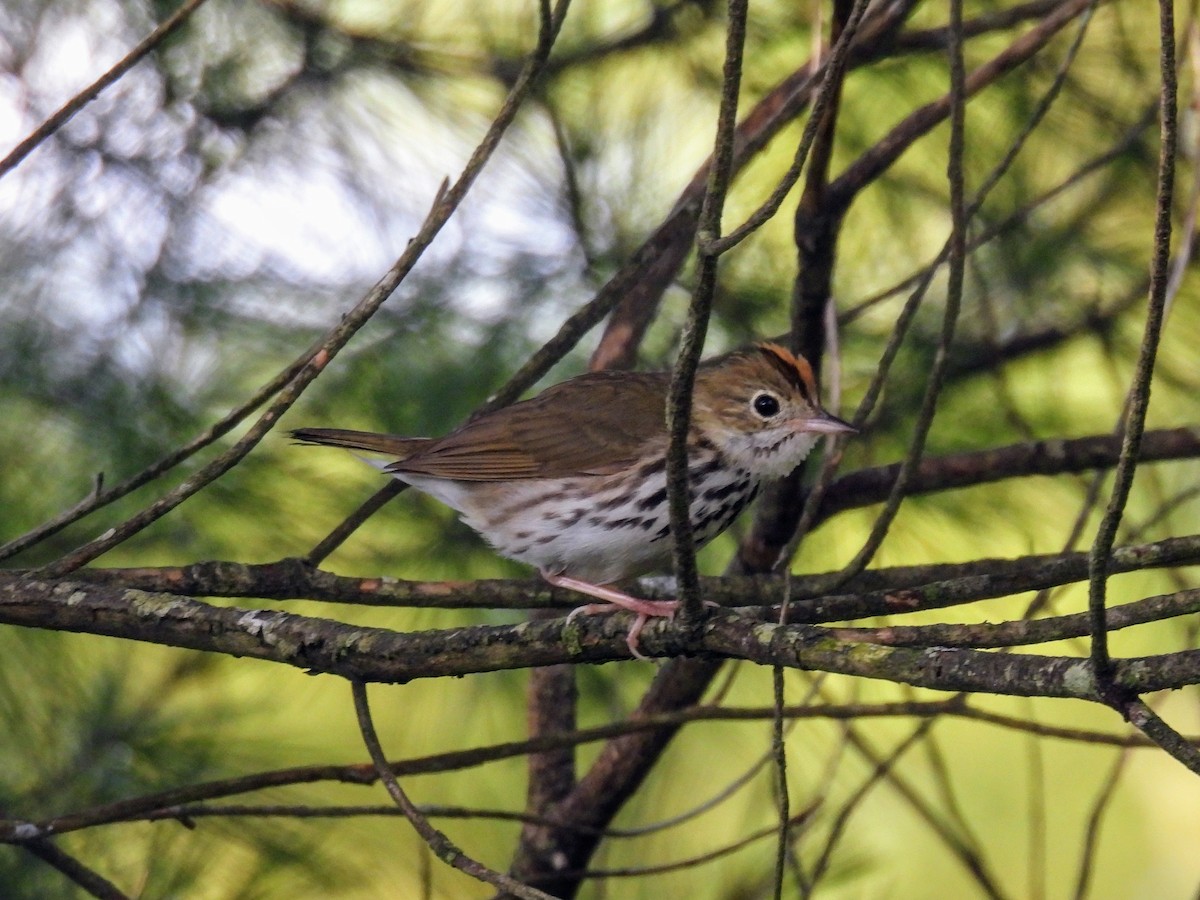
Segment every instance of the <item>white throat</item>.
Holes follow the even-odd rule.
[[[748,471],[764,481],[786,477],[810,452],[821,435],[812,433],[798,432],[793,428],[781,427],[751,434],[730,431],[722,435],[717,442],[725,456],[735,465]]]

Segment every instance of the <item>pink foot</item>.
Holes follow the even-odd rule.
[[[647,600],[637,598],[611,587],[595,584],[566,576],[549,574],[543,571],[542,576],[550,585],[570,589],[606,602],[599,604],[589,604],[575,608],[567,617],[568,624],[576,615],[589,615],[614,611],[614,607],[636,613],[635,620],[626,637],[626,642],[634,658],[649,661],[648,657],[640,652],[638,642],[642,629],[650,617],[661,617],[672,618],[679,607],[678,600]]]

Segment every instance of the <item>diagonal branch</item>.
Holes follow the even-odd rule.
[[[240,440],[185,481],[127,520],[45,568],[48,574],[65,574],[102,555],[163,516],[238,464],[258,443],[357,332],[369,321],[405,278],[466,195],[506,132],[544,67],[565,16],[568,0],[559,0],[553,11],[542,18],[536,47],[493,122],[465,166],[457,181],[438,196],[425,220],[395,264],[358,304],[329,332],[301,370]]]
[[[32,133],[23,140],[0,161],[0,178],[16,167],[34,150],[56,132],[105,89],[117,81],[138,63],[162,44],[166,39],[186,22],[206,0],[185,0],[176,10],[126,55],[90,85],[75,95]]]
[[[666,218],[633,255],[625,266],[604,285],[596,299],[607,296],[619,301],[591,361],[595,368],[629,368],[634,362],[628,348],[636,347],[658,308],[661,297],[679,271],[693,243],[705,187],[712,163],[710,158],[696,172]],[[825,65],[814,65],[810,59],[779,83],[748,112],[738,126],[734,145],[733,172],[739,172],[755,158],[783,129],[806,109],[825,81]],[[881,6],[877,12],[867,14],[851,45],[851,65],[865,65],[881,55],[916,4],[911,0]]]
[[[438,858],[448,865],[459,870],[476,879],[503,889],[524,900],[555,900],[550,895],[521,883],[480,863],[466,854],[443,833],[432,825],[425,814],[415,806],[401,787],[391,769],[378,738],[370,710],[366,685],[359,680],[352,680],[351,685],[357,719],[364,742],[381,781],[405,817]]]
[[[947,119],[952,109],[951,93],[914,111],[853,163],[830,186],[830,198],[838,207],[846,208],[860,191],[874,182],[918,139]],[[990,60],[966,76],[965,91],[967,98],[972,96],[1032,58],[1066,25],[1091,5],[1092,0],[1069,0],[1060,5],[1031,29]]]

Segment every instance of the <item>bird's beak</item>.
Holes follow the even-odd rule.
[[[831,434],[854,433],[859,430],[847,422],[821,409],[815,416],[799,421],[798,430],[805,432],[824,434]]]

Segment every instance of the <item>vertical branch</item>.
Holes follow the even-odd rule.
[[[854,558],[822,587],[828,591],[864,570],[882,543],[898,511],[912,474],[923,455],[926,441],[937,409],[937,404],[944,382],[961,306],[966,258],[966,231],[969,214],[965,200],[963,161],[965,142],[965,108],[968,97],[968,87],[963,56],[961,0],[952,0],[950,9],[949,44],[948,48],[950,65],[949,117],[951,129],[947,172],[952,223],[951,234],[945,250],[948,260],[948,278],[946,302],[939,340],[907,452],[886,505],[877,518],[870,535]],[[923,294],[933,276],[930,269],[905,308],[903,326],[899,324],[884,354],[894,354],[916,308],[915,300]],[[861,425],[865,408],[874,401],[873,392],[882,383],[876,377],[854,420]]]
[[[638,787],[676,734],[673,728],[631,735],[609,742],[593,765],[554,812],[561,821],[603,827]],[[638,719],[676,710],[699,701],[722,664],[715,660],[676,658],[665,664],[631,718]],[[663,275],[662,257],[673,258],[671,237],[693,227],[691,194],[685,194],[667,221],[643,247],[619,277],[609,282],[598,296],[624,296]],[[763,123],[778,120],[781,108],[797,105],[777,88],[750,113],[737,141],[735,164],[749,158],[769,137]],[[846,30],[833,49],[813,105],[814,119],[827,102],[826,96],[847,61],[850,44],[868,5],[866,0],[857,0]],[[559,875],[561,868],[540,865],[524,842],[516,852],[511,872],[537,871],[549,891],[571,896],[578,887],[579,876]],[[599,837],[560,827],[554,837],[555,860],[565,859],[581,869],[593,853]],[[593,356],[593,367],[628,364],[624,347],[635,344],[640,331],[618,322],[620,352],[612,353],[612,326]],[[912,6],[898,3],[877,21],[868,41],[882,41],[903,22]],[[815,133],[815,125],[806,125],[794,165],[803,165]],[[769,552],[766,564],[756,567],[745,564],[741,553],[730,565],[730,573],[743,569],[766,572],[775,554]],[[759,224],[757,219],[743,226],[747,233]],[[737,242],[722,238],[720,251]],[[767,218],[778,206],[760,212]],[[787,193],[781,184],[778,202]],[[803,91],[805,97],[814,89],[810,86]],[[619,311],[613,321],[624,319]]]
[[[723,82],[713,160],[697,231],[698,275],[678,360],[672,376],[666,416],[670,442],[667,457],[667,473],[670,522],[673,539],[673,558],[685,619],[696,620],[702,611],[690,513],[690,494],[688,480],[687,438],[690,422],[693,383],[706,335],[716,283],[716,276],[720,251],[711,244],[720,237],[721,220],[732,169],[748,0],[730,0]]]
[[[715,284],[716,263],[719,253],[700,245],[701,274],[692,306],[668,407],[668,427],[671,431],[671,453],[667,462],[677,566],[685,600],[694,615],[700,611],[698,584],[688,506],[686,443],[692,384],[703,345]],[[732,172],[742,54],[745,33],[748,0],[732,0],[722,94],[713,161],[699,220],[699,237],[718,235],[725,195]],[[573,671],[555,669],[537,671],[531,676],[529,717],[532,734],[573,727],[575,690]],[[565,750],[541,757],[531,757],[527,806],[533,814],[546,814],[558,803],[569,804],[576,790],[573,752]],[[581,862],[590,856],[595,842],[580,842],[573,854],[566,854],[556,839],[560,830],[532,825],[525,828],[511,871],[516,875],[562,868],[544,857],[575,855]],[[640,779],[628,777],[623,769],[608,770],[599,761],[591,774],[604,770],[617,776],[632,789]],[[603,368],[608,356],[594,355],[592,368]],[[606,791],[614,799],[619,791]],[[572,891],[578,882],[568,882]],[[706,263],[710,275],[704,276]]]
[[[844,208],[831,209],[828,204],[828,179],[843,83],[844,68],[840,68],[828,89],[828,98],[817,124],[803,191],[794,217],[794,239],[799,259],[798,274],[793,286],[791,332],[792,348],[808,360],[815,372],[819,372],[825,347],[824,314],[830,294],[836,255],[836,244]],[[842,35],[853,6],[851,0],[835,0],[829,43],[836,44]]]
[[[842,211],[830,212],[827,203],[827,187],[845,71],[843,62],[831,59],[821,107],[814,111],[811,151],[808,155],[805,185],[794,218],[794,239],[798,257],[798,269],[791,300],[791,348],[808,359],[815,372],[820,372],[826,339],[825,316],[829,303]],[[773,739],[779,797],[780,815],[774,875],[774,897],[782,898],[784,873],[790,841],[790,799],[787,777],[786,745],[784,741],[782,709],[785,702],[785,672],[777,665],[772,672],[775,712]],[[833,0],[829,45],[846,54],[849,43],[846,26],[852,15],[861,16],[865,7],[850,0]],[[786,507],[793,511],[801,505],[792,501],[804,492],[800,469],[771,493],[773,499],[787,498]],[[781,604],[780,621],[785,622],[789,603]],[[791,527],[795,526],[795,512],[787,512]],[[777,503],[773,509],[782,511]]]
[[[790,795],[787,778],[786,734],[784,710],[786,703],[786,684],[784,667],[777,665],[772,669],[773,703],[773,715],[771,739],[771,749],[775,766],[779,814],[774,880],[774,900],[781,900],[785,870],[792,849],[791,830]],[[783,601],[780,605],[779,624],[786,624],[791,602],[791,574],[788,570],[784,575],[785,588]]]
[[[844,207],[833,214],[827,212],[828,176],[836,118],[849,49],[866,11],[866,0],[857,0],[852,4],[836,0],[831,28],[831,52],[825,64],[826,72],[791,168],[768,202],[722,243],[730,244],[743,238],[773,215],[804,165],[812,165],[795,218],[795,238],[799,269],[792,296],[791,318],[793,326],[791,348],[805,356],[819,373],[824,347],[823,317],[832,277],[838,233]],[[770,571],[795,529],[804,494],[803,469],[799,469],[767,489],[759,502],[752,531],[739,547],[734,572],[749,573]],[[796,303],[809,303],[811,298],[820,298],[811,309],[800,310]]]
[[[947,296],[947,311],[939,353],[944,355],[952,342],[958,311],[961,305],[965,271],[967,215],[964,187],[966,76],[963,52],[962,11],[962,0],[951,0],[950,7],[949,36],[950,92],[951,96],[948,175],[952,231],[950,239]]]
[[[545,870],[555,870],[557,827],[544,823],[554,819],[554,807],[568,797],[577,784],[575,746],[569,745],[530,754],[527,763],[526,813],[532,818],[521,829],[519,863],[509,873],[518,878]],[[577,728],[578,693],[575,665],[561,664],[534,668],[530,671],[527,692],[527,718],[529,738],[535,740],[546,735],[570,733]],[[561,610],[534,610],[530,617],[535,621],[560,616]]]
[[[511,872],[518,875],[537,876],[539,884],[557,897],[573,897],[578,889],[583,871],[601,839],[602,832],[623,805],[638,789],[649,774],[651,767],[683,725],[676,725],[623,735],[607,742],[592,765],[569,796],[554,807],[554,818],[567,825],[557,830],[550,860],[555,865],[537,867],[539,860],[531,858],[527,845],[519,846]],[[628,717],[631,723],[650,718],[660,713],[677,711],[698,703],[707,686],[720,667],[720,661],[678,657],[667,662],[644,695],[636,711]]]
[[[1167,294],[1172,223],[1171,219],[1177,142],[1177,90],[1173,6],[1170,0],[1160,0],[1160,147],[1153,257],[1146,325],[1128,401],[1128,407],[1111,497],[1089,554],[1089,610],[1091,621],[1091,661],[1098,684],[1103,692],[1111,677],[1111,661],[1108,648],[1105,614],[1108,562],[1136,470],[1136,462],[1144,428]]]
[[[738,170],[760,153],[787,123],[798,117],[812,99],[811,112],[793,162],[768,201],[746,221],[717,242],[722,250],[735,245],[772,218],[798,179],[803,168],[829,84],[845,65],[861,66],[882,55],[912,11],[918,0],[872,5],[872,12],[860,36],[857,25],[866,17],[867,0],[859,0],[845,36],[855,40],[838,41],[824,64],[824,75],[818,78],[822,67],[810,59],[768,91],[746,115],[738,131],[734,165]],[[635,360],[626,350],[641,340],[662,298],[662,294],[682,264],[693,239],[704,188],[712,161],[703,163],[666,218],[626,264],[602,289],[599,296],[616,294],[620,297],[592,359],[605,367],[630,368]]]
[[[951,235],[935,260],[918,275],[911,294],[898,316],[875,373],[854,415],[853,423],[860,428],[867,421],[881,394],[891,368],[936,272],[950,257],[953,239]],[[964,219],[968,221],[978,213],[988,195],[1015,161],[1018,154],[1061,92],[1070,68],[1082,45],[1096,2],[1092,1],[1082,12],[1079,28],[1053,82],[1038,104],[1026,125],[1009,147],[1003,158],[984,179],[980,187],[966,206]],[[931,381],[935,392],[931,395],[927,392],[918,421],[917,440],[912,443],[885,504],[863,549],[840,575],[830,578],[823,588],[830,590],[864,568],[883,539],[907,491],[908,483],[923,451],[924,439],[932,409],[929,399],[935,400],[941,385]],[[828,459],[808,498],[793,535],[776,562],[777,571],[787,565],[799,546],[800,541],[817,519],[820,503],[842,453],[839,448]],[[963,88],[970,89],[968,78]]]

